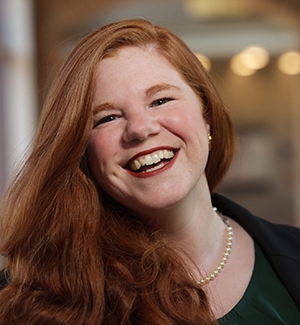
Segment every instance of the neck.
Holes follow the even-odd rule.
[[[194,217],[190,218],[188,222],[174,230],[168,233],[170,239],[180,248],[184,250],[196,261],[201,261],[211,256],[213,251],[219,244],[222,246],[224,234],[226,227],[218,214],[214,211],[212,206],[210,206],[206,209],[200,210],[199,212],[194,214]]]
[[[174,213],[171,221],[167,223],[167,227],[165,228],[169,238],[179,250],[184,251],[191,259],[186,262],[190,264],[196,280],[201,279],[212,272],[219,263],[221,258],[224,253],[224,247],[226,243],[227,235],[226,231],[227,227],[220,216],[215,211],[214,212],[209,195],[209,198],[203,201],[198,200],[194,205],[188,205],[187,209],[182,209],[179,214]]]
[[[194,266],[196,265],[203,270],[201,271],[205,274],[211,271],[219,262],[224,250],[224,244],[226,240],[226,227],[223,221],[213,209],[210,194],[208,187],[200,186],[193,191],[186,198],[175,205],[162,210],[154,211],[147,210],[147,215],[143,214],[138,216],[156,225],[154,227],[164,230],[170,240],[179,250],[183,251],[190,257],[193,262],[187,261],[191,266],[195,274],[195,279],[202,278]]]
[[[210,194],[208,189],[202,189],[200,191],[196,190],[183,200],[176,204],[163,209],[152,211],[147,210],[147,215],[144,215],[142,218],[149,221],[154,224],[156,228],[161,229],[168,235],[170,239],[175,238],[179,241],[185,241],[185,238],[189,238],[190,232],[194,230],[195,226],[200,231],[205,232],[210,225],[212,219],[213,211]],[[141,217],[140,213],[138,217]]]

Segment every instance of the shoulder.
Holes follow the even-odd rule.
[[[300,268],[300,228],[284,225],[275,224],[256,216],[252,215],[249,211],[232,201],[220,195],[213,195],[212,199],[213,205],[217,207],[219,211],[235,220],[238,223],[244,228],[265,254],[267,258],[282,282],[286,287],[300,309],[300,280],[299,276]]]
[[[291,257],[298,256],[300,262],[300,228],[287,225],[275,224],[268,221],[253,214],[243,207],[223,196],[215,193],[212,198],[213,204],[224,214],[229,216],[241,225],[250,235],[254,239],[262,246],[267,249],[269,254],[279,254],[286,255]]]
[[[277,224],[268,221],[260,217],[254,215],[249,211],[240,205],[233,201],[219,194],[213,194],[212,199],[213,205],[217,207],[222,213],[228,215],[239,223],[243,226],[243,225],[250,226],[254,221],[255,225],[260,224],[262,227],[271,228],[275,230],[278,229],[278,231],[285,231],[296,235],[300,234],[300,228],[294,227],[289,225]]]

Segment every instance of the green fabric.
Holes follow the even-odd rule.
[[[277,276],[269,262],[267,260],[257,243],[255,243],[255,264],[253,273],[249,284],[243,297],[233,309],[217,322],[221,325],[277,325],[281,324],[294,325],[300,325],[300,312],[295,303]]]

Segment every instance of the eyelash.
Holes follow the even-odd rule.
[[[156,100],[152,102],[151,107],[159,106],[164,104],[170,101],[171,101],[175,99],[171,97],[164,97],[166,98],[161,98]]]
[[[109,123],[110,122],[118,118],[118,116],[116,115],[109,115],[105,116],[94,122],[94,128],[101,124]],[[166,98],[161,98],[156,100],[151,103],[151,107],[154,107],[162,105],[170,101],[174,100],[174,98],[170,97],[164,97]]]
[[[102,124],[107,123],[114,120],[118,118],[118,116],[116,115],[108,115],[106,116],[105,116],[96,121],[95,120],[94,127],[94,128],[99,125]]]

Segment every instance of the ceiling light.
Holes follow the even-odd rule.
[[[182,2],[188,15],[193,18],[213,18],[218,17],[239,16],[243,16],[249,13],[249,0],[186,0]]]
[[[279,70],[283,73],[289,75],[295,75],[300,74],[300,52],[296,51],[288,51],[290,52],[286,52],[280,56],[277,63],[278,65]]]
[[[240,53],[243,57],[244,63],[249,69],[253,69],[256,70],[264,68],[269,62],[270,58],[269,54],[267,50],[260,46],[251,46],[246,48]]]
[[[269,62],[270,58],[269,54],[267,50],[260,46],[249,46],[239,53],[237,54],[231,59],[230,66],[233,72],[238,75],[243,76],[249,76],[255,74],[257,70],[264,68]]]
[[[257,71],[257,70],[249,68],[245,63],[247,60],[247,59],[245,60],[244,56],[241,52],[233,57],[232,58],[230,62],[230,67],[233,72],[237,75],[242,76],[250,76],[256,73]]]
[[[201,63],[207,72],[209,72],[211,68],[211,63],[210,59],[206,56],[200,53],[196,53],[196,55],[198,59]]]

